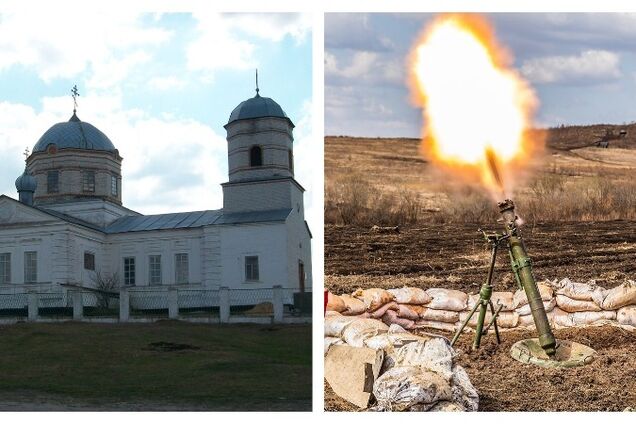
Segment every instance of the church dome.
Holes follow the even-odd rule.
[[[98,129],[89,123],[82,122],[74,112],[69,121],[55,124],[44,133],[33,148],[33,153],[46,151],[49,145],[54,145],[59,149],[71,148],[92,150],[109,151],[116,151],[115,147],[108,137]]]
[[[240,103],[231,113],[228,124],[238,120],[262,118],[267,117],[274,117],[286,119],[293,125],[293,124],[280,105],[270,98],[262,97],[257,93],[255,97],[251,98]]]
[[[35,192],[37,185],[36,178],[29,174],[26,167],[22,175],[16,179],[15,184],[17,191],[20,192],[24,191],[29,192]]]

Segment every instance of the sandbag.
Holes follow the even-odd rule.
[[[502,311],[512,311],[515,309],[514,294],[511,292],[492,292],[491,299],[496,309],[499,305],[503,305]],[[471,310],[480,298],[479,294],[469,295],[467,310]]]
[[[529,304],[526,304],[516,309],[515,308],[515,312],[522,316],[525,315],[530,315],[531,313],[531,309]],[[543,305],[546,312],[550,312],[556,305],[556,299],[552,297],[549,301],[543,300]]]
[[[385,304],[381,306],[377,309],[372,312],[369,313],[371,318],[380,319],[381,319],[384,314],[385,316],[386,311],[391,310],[398,312],[399,308],[398,304],[395,302],[391,301],[391,302]]]
[[[343,329],[341,338],[349,345],[355,347],[363,347],[365,338],[366,339],[388,331],[388,326],[376,319],[366,319],[363,318],[354,320]]]
[[[425,411],[431,408],[439,401],[449,401],[453,398],[450,383],[437,374],[417,366],[405,366],[403,367],[394,367],[383,374],[374,382],[373,393],[378,403],[373,410],[382,411],[406,411],[417,405],[417,410]]]
[[[421,320],[416,321],[414,328],[427,328],[445,331],[448,332],[455,332],[457,324],[453,324],[444,322],[419,319]]]
[[[604,320],[612,320],[616,318],[616,311],[582,312],[568,313],[557,308],[555,308],[548,316],[550,323],[557,327],[569,327],[593,325]]]
[[[452,399],[454,403],[462,408],[461,410],[470,411],[470,412],[478,410],[479,400],[478,392],[472,384],[468,375],[464,368],[462,366],[455,364],[452,369],[451,390],[452,388]]]
[[[455,311],[438,310],[436,309],[425,308],[420,315],[421,320],[436,321],[454,324],[459,321],[460,313]]]
[[[356,320],[361,319],[355,316],[346,316],[339,315],[335,316],[329,316],[325,317],[324,332],[324,337],[335,337],[342,338],[342,333],[345,328],[351,323]]]
[[[399,317],[396,311],[392,310],[388,310],[382,317],[382,321],[387,325],[391,325],[396,324],[403,328],[408,330],[414,327],[415,321],[404,318]]]
[[[544,302],[548,302],[554,298],[554,290],[548,285],[544,283],[537,284],[541,298]],[[528,300],[524,290],[518,289],[514,294],[513,301],[514,299],[514,309],[517,309],[523,306],[528,304]],[[526,315],[525,313],[521,315]]]
[[[396,350],[409,343],[426,341],[431,337],[413,335],[407,332],[397,333],[390,333],[377,334],[379,335],[365,339],[365,346],[373,349],[392,350]]]
[[[423,289],[417,288],[402,287],[402,288],[391,289],[387,290],[390,294],[394,297],[395,301],[401,304],[406,304],[421,305],[426,304],[431,301],[431,297]]]
[[[366,307],[364,303],[360,300],[344,293],[340,298],[344,302],[345,308],[341,313],[344,315],[358,315],[362,314],[366,312]]]
[[[378,288],[371,288],[366,290],[360,289],[356,290],[352,295],[354,297],[359,299],[363,301],[366,307],[367,311],[371,312],[374,311],[383,305],[388,303],[394,300],[392,295],[384,289]]]
[[[500,328],[514,328],[518,326],[519,320],[519,314],[515,312],[503,312],[503,311],[498,314],[497,319],[497,323]],[[467,325],[472,328],[475,328],[477,325],[479,313],[479,308],[473,315]],[[484,328],[489,324],[492,319],[492,314],[489,308],[486,314],[484,322]],[[461,312],[460,315],[460,321],[462,324],[470,312]]]
[[[393,366],[419,366],[437,373],[446,379],[450,381],[452,376],[453,358],[453,351],[449,343],[446,339],[439,337],[433,337],[428,340],[405,344],[404,346],[396,350],[395,357],[393,358],[395,362]]]
[[[617,319],[616,317],[618,323],[624,325],[636,326],[636,306],[625,306],[627,307],[620,308],[617,312]]]
[[[468,298],[466,293],[457,290],[438,288],[432,288],[425,291],[433,299],[427,304],[427,308],[451,311],[461,311],[466,309]]]
[[[605,290],[595,284],[577,283],[570,280],[567,277],[562,280],[555,284],[556,289],[556,294],[559,295],[565,296],[571,299],[583,301],[591,301],[596,297],[597,293]]]
[[[326,355],[329,349],[332,345],[340,345],[344,344],[344,341],[339,338],[335,337],[325,337],[324,340],[324,355]]]
[[[630,280],[614,288],[603,291],[601,295],[596,297],[595,299],[601,308],[605,310],[614,310],[619,309],[625,306],[636,305],[636,282]]]
[[[571,298],[565,295],[557,294],[556,297],[556,305],[564,311],[569,312],[601,311],[603,309],[594,302],[590,300],[582,300]]]
[[[419,319],[420,318],[419,313],[413,310],[407,305],[399,304],[398,307],[397,315],[401,318],[405,318],[414,321]]]
[[[334,311],[341,312],[345,310],[346,308],[344,301],[340,298],[340,296],[333,294],[330,291],[328,294],[328,302],[326,308],[327,311]]]

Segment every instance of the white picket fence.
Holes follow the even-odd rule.
[[[45,291],[41,290],[0,292],[0,323],[10,323],[24,320],[35,321],[77,320],[107,322],[145,322],[169,318],[197,322],[224,323],[296,323],[312,322],[310,311],[299,311],[294,306],[294,290],[278,286],[262,289],[232,289],[225,287],[213,290],[209,289],[172,286],[168,287],[160,287],[151,286],[125,288],[109,293],[77,288],[68,288]]]

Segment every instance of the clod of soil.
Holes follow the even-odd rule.
[[[162,342],[157,342],[149,343],[147,348],[144,348],[144,350],[147,350],[163,352],[170,352],[188,350],[199,350],[200,347],[187,344],[181,344],[169,342],[165,342],[161,341]]]

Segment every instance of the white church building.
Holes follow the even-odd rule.
[[[259,95],[241,103],[233,110],[226,125],[228,152],[228,181],[223,183],[223,209],[154,215],[144,215],[125,207],[122,198],[122,159],[117,148],[105,134],[94,126],[79,119],[75,110],[69,121],[55,124],[42,135],[27,158],[24,172],[16,181],[19,201],[5,195],[0,195],[0,292],[21,290],[54,292],[68,286],[95,287],[95,274],[116,275],[122,287],[171,286],[211,289],[226,287],[233,289],[262,289],[278,286],[298,292],[310,291],[312,283],[311,234],[304,217],[303,188],[294,177],[293,132],[294,124],[274,100]]]

